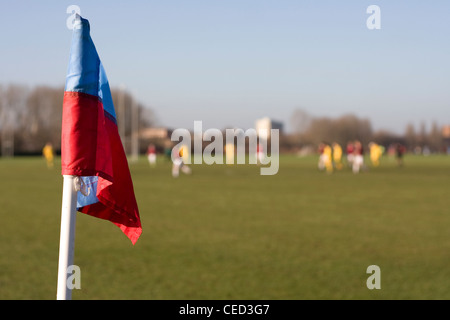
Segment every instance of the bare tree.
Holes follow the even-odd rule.
[[[428,144],[427,137],[426,125],[424,121],[422,121],[420,125],[420,130],[418,136],[418,141],[417,141],[419,145],[423,148],[424,146]]]
[[[441,149],[445,150],[444,145],[444,141],[443,137],[442,132],[436,122],[434,121],[432,124],[430,132],[428,136],[428,140],[430,145],[431,150],[434,152],[439,152],[444,151]]]
[[[4,90],[2,94],[3,98],[2,106],[2,110],[0,118],[1,130],[1,134],[2,156],[13,156],[15,151],[15,135],[18,130],[18,116],[22,111],[26,109],[26,104],[27,88],[19,85],[9,85],[6,90]]]
[[[19,137],[20,138],[21,148],[25,151],[33,152],[40,151],[47,142],[51,143],[56,147],[60,145],[60,139],[62,111],[63,94],[64,90],[62,87],[58,89],[44,86],[40,86],[33,89],[27,97],[27,108],[20,115],[21,133]]]
[[[122,128],[123,142],[126,153],[129,154],[132,148],[131,138],[133,133],[133,123],[137,123],[137,131],[141,130],[141,129],[154,126],[156,122],[156,117],[153,110],[134,100],[138,98],[132,96],[129,92],[119,89],[113,88],[115,89],[111,89],[111,93],[116,112],[116,116],[119,128]],[[137,115],[138,121],[133,120],[136,116],[134,109],[137,105]],[[117,112],[120,108],[121,112]]]
[[[306,131],[302,135],[302,140],[312,144],[317,144],[323,141],[328,143],[337,142],[343,145],[352,140],[359,140],[363,143],[368,143],[372,138],[372,129],[370,121],[367,119],[361,119],[351,114],[349,115],[345,115],[335,119],[325,117],[312,119]]]
[[[418,143],[418,138],[413,124],[409,123],[410,124],[407,124],[405,132],[405,139],[407,147],[411,150],[412,150],[417,147]]]
[[[291,125],[292,128],[295,133],[301,133],[305,132],[308,128],[311,122],[312,118],[307,112],[301,109],[296,109],[293,113],[290,119]]]

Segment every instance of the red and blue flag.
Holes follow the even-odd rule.
[[[139,213],[127,160],[118,131],[116,116],[109,85],[105,71],[90,35],[90,26],[88,20],[79,17],[79,22],[74,28],[63,102],[62,136],[61,145],[62,174],[79,176],[86,192],[78,192],[77,199],[77,210],[86,214],[110,221],[117,225],[134,245],[142,232],[141,223]]]

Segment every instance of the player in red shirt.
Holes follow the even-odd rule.
[[[403,166],[403,156],[406,151],[406,147],[399,143],[397,143],[396,148],[396,155],[398,166]]]
[[[261,163],[263,162],[265,157],[263,147],[264,146],[260,143],[258,143],[257,146],[257,151],[256,149],[257,156],[257,160],[259,164],[263,164]]]
[[[364,152],[363,147],[360,141],[355,141],[353,155],[354,153],[352,169],[353,173],[359,173],[362,168],[364,164]]]
[[[353,143],[349,141],[347,144],[346,151],[347,159],[347,163],[349,167],[352,167],[353,163],[354,155],[354,147]]]
[[[149,163],[152,167],[156,165],[156,147],[152,144],[151,143],[148,147],[147,152],[147,156]]]

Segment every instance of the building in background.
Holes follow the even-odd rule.
[[[447,154],[450,154],[450,125],[446,125],[442,127],[442,134],[443,142],[445,146],[445,150]]]
[[[270,138],[271,129],[278,129],[282,134],[283,130],[283,123],[278,121],[273,120],[268,117],[264,117],[264,118],[257,119],[255,122],[255,129],[259,138],[263,139],[267,139],[266,140]]]
[[[140,134],[140,138],[145,139],[170,139],[171,134],[172,132],[173,131],[167,128],[163,128],[149,127],[151,128],[146,128],[141,130]]]

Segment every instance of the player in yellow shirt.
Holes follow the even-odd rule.
[[[331,146],[325,143],[321,143],[319,147],[320,156],[319,161],[319,165],[318,163],[319,170],[321,170],[325,169],[327,173],[332,173],[333,171],[332,154],[332,150]]]
[[[341,170],[343,168],[342,159],[342,153],[343,155],[342,147],[336,142],[334,142],[332,146],[333,146],[333,159],[335,167],[337,170]]]
[[[230,165],[234,164],[235,151],[235,147],[234,143],[229,143],[225,145],[225,146],[226,164]]]
[[[332,154],[332,150],[331,146],[327,144],[324,149],[324,154],[326,155],[325,162],[325,167],[327,172],[330,173],[333,171]]]
[[[369,147],[370,157],[372,164],[374,167],[378,167],[380,163],[380,159],[382,155],[383,151],[382,147],[376,143],[372,142],[370,144],[369,142]]]
[[[172,154],[171,156],[173,164],[172,167],[172,176],[176,178],[177,177],[179,176],[179,173],[180,169],[183,173],[187,174],[191,174],[191,169],[186,164],[186,163],[189,159],[189,152],[187,146],[183,145],[179,148],[175,146],[172,150]]]
[[[184,163],[188,163],[190,155],[190,152],[187,146],[183,144],[180,148],[179,154],[182,159]]]
[[[49,168],[53,168],[54,162],[53,164],[54,156],[53,147],[51,143],[47,143],[44,147],[42,151],[44,157],[46,160],[48,169]]]

